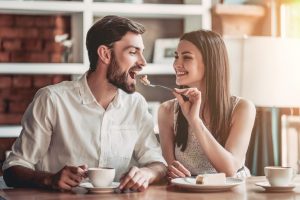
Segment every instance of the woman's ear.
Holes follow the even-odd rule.
[[[98,58],[99,56],[99,61],[105,63],[105,64],[109,64],[111,59],[111,51],[108,47],[104,45],[100,45],[97,50]]]

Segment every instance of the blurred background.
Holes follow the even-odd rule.
[[[124,16],[144,24],[147,30],[143,37],[146,49],[144,54],[148,64],[143,73],[148,74],[148,78],[152,83],[175,87],[175,77],[172,66],[173,54],[180,36],[185,32],[200,29],[207,29],[215,31],[222,35],[227,46],[231,70],[231,84],[232,94],[244,97],[253,101],[257,107],[257,115],[247,156],[246,165],[250,168],[252,175],[263,175],[263,167],[267,165],[276,165],[291,166],[299,171],[300,149],[300,64],[299,60],[300,44],[300,0],[152,0],[109,0],[105,1],[95,0],[0,0],[0,164],[5,160],[5,154],[21,131],[20,122],[23,114],[38,89],[45,86],[67,80],[74,80],[84,73],[88,68],[88,61],[85,46],[85,38],[87,30],[98,19],[110,14]],[[149,103],[149,110],[153,116],[154,123],[157,123],[157,108],[161,102],[173,98],[172,94],[156,88],[147,88],[138,83],[137,90],[144,95]]]

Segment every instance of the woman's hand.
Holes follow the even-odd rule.
[[[174,160],[171,165],[168,165],[168,173],[167,171],[168,180],[170,180],[176,178],[183,177],[187,177],[191,176],[191,175],[190,171],[185,168],[179,161]]]
[[[179,89],[175,88],[175,92],[173,92],[173,93],[177,99],[184,115],[187,120],[191,122],[191,121],[200,119],[199,115],[200,111],[201,99],[201,93],[197,88],[193,88]],[[181,95],[187,96],[188,97],[188,101],[184,101],[183,97]]]

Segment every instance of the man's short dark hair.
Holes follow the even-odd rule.
[[[124,35],[128,32],[131,32],[139,34],[144,34],[145,30],[144,26],[138,23],[126,18],[117,16],[111,16],[106,16],[100,20],[95,23],[89,30],[87,34],[86,41],[86,45],[88,53],[90,64],[90,71],[95,71],[97,65],[98,59],[97,49],[101,45],[105,45],[111,48],[114,42],[121,40]]]

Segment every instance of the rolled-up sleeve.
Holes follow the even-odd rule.
[[[161,163],[167,164],[166,163],[162,155],[162,153],[160,145],[158,142],[154,132],[154,124],[152,118],[152,117],[148,111],[148,106],[144,98],[141,98],[140,105],[139,104],[138,121],[139,125],[138,126],[139,137],[135,146],[134,153],[135,157],[137,161],[140,166],[144,166],[144,165],[155,162],[163,162]]]
[[[4,170],[12,166],[19,165],[35,170],[35,166],[48,150],[49,145],[51,140],[51,136],[53,128],[52,126],[56,116],[52,97],[48,88],[43,88],[38,91],[35,96],[32,102],[27,109],[24,114],[21,122],[22,126],[22,130],[20,135],[15,142],[12,147],[12,151],[7,158],[4,163],[2,169]]]

